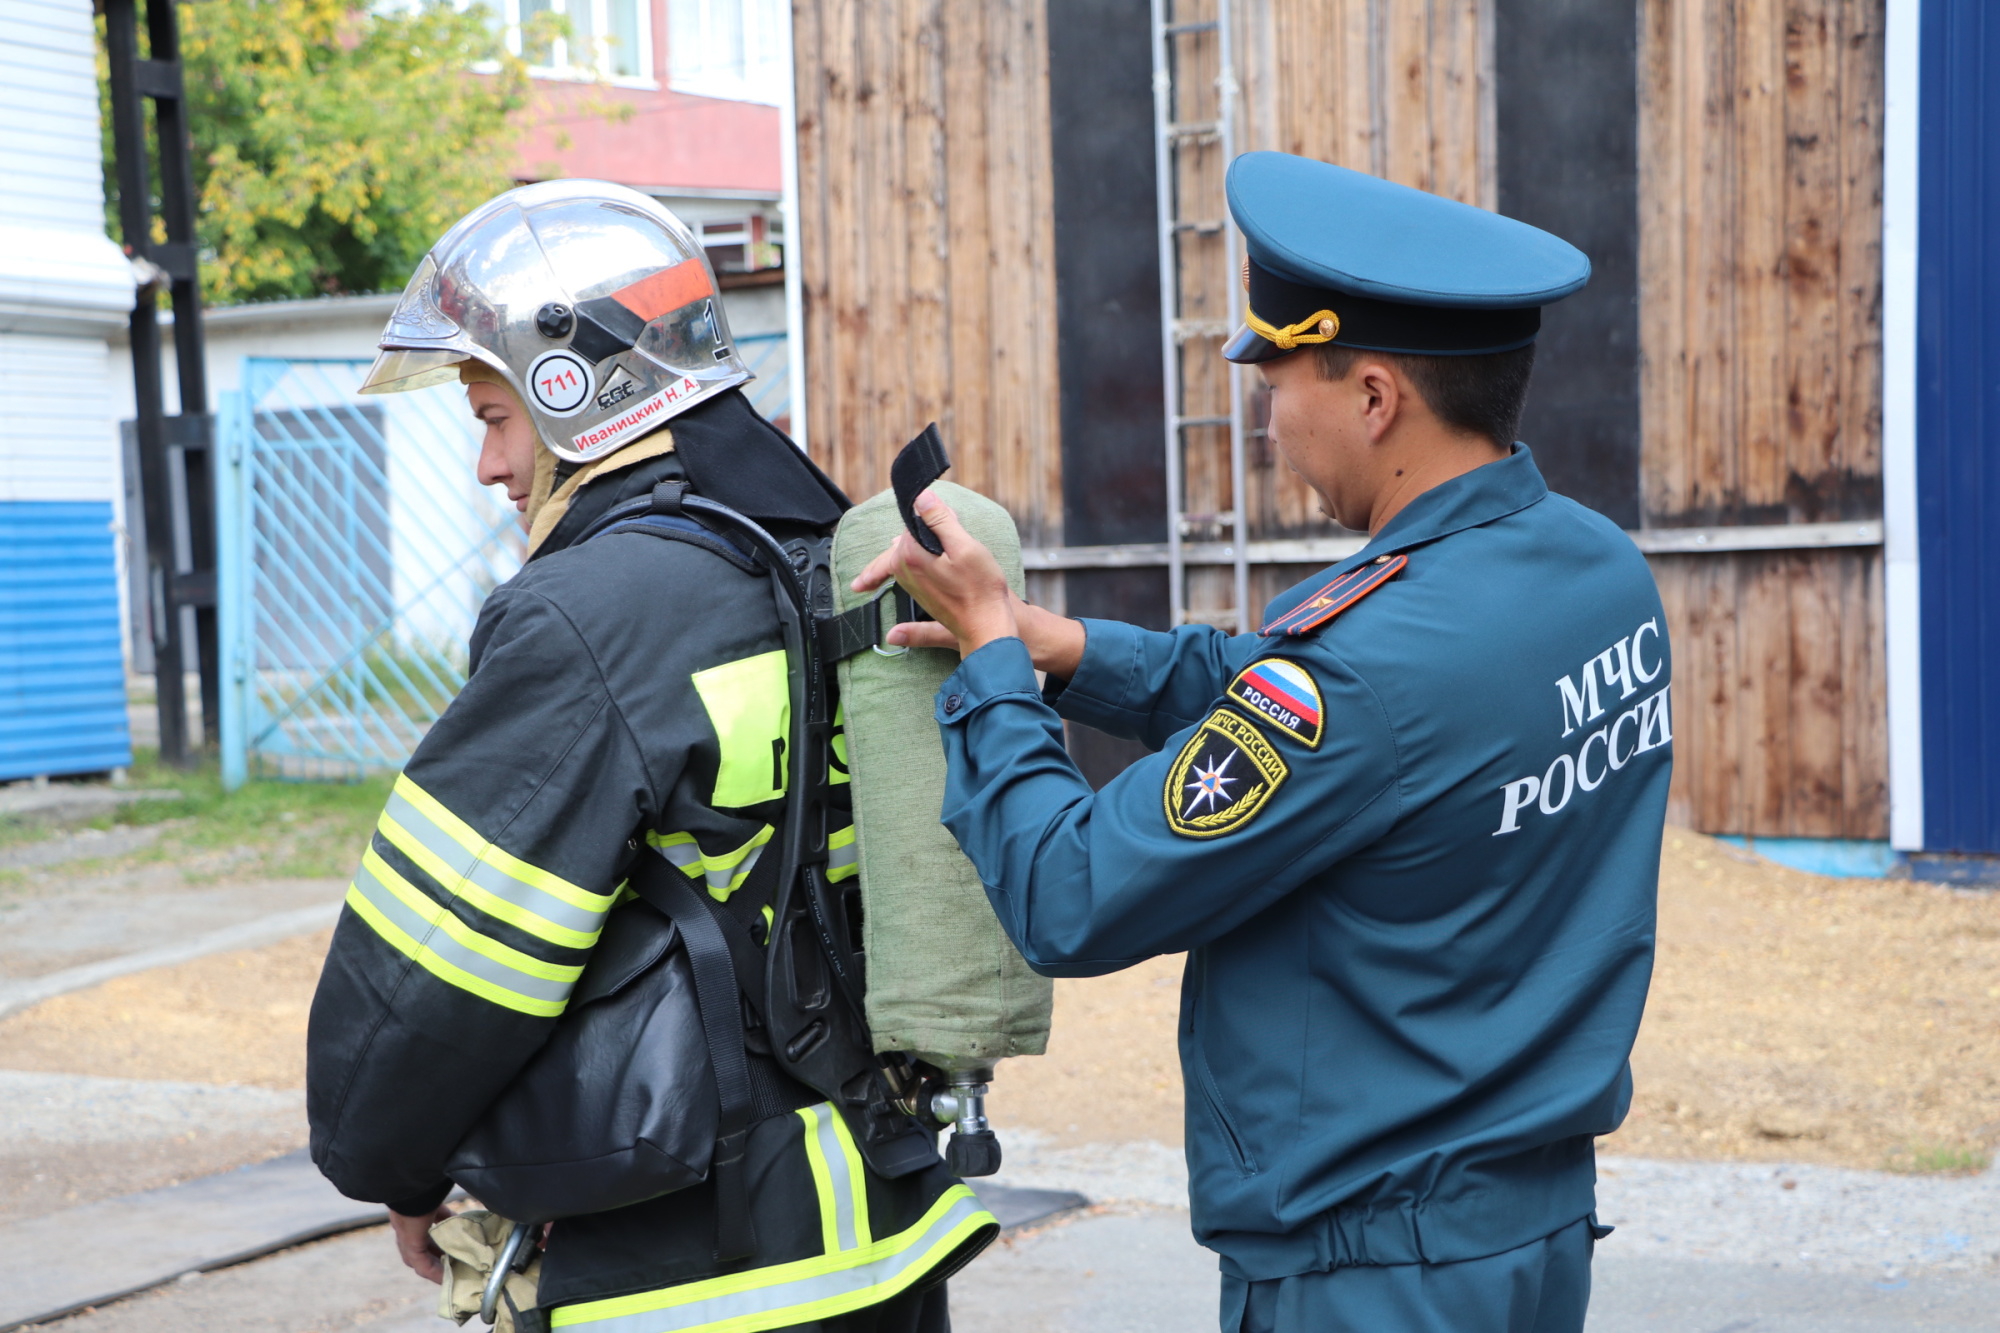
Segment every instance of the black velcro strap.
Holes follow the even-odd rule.
[[[709,902],[679,873],[636,876],[630,882],[634,890],[675,922],[686,950],[719,1098],[718,1133],[711,1168],[717,1211],[717,1261],[727,1263],[748,1257],[754,1250],[744,1158],[754,1108],[735,966],[724,929]]]
[[[831,665],[883,644],[886,631],[881,622],[881,604],[887,598],[893,597],[896,616],[890,625],[932,620],[931,616],[898,586],[892,584],[878,596],[846,611],[814,620],[814,631],[821,662]]]
[[[934,556],[943,555],[942,542],[914,510],[914,501],[919,494],[942,476],[951,465],[934,422],[929,423],[919,435],[908,443],[891,463],[891,479],[899,510],[907,529],[923,549]]]
[[[882,643],[880,604],[885,593],[846,611],[814,620],[814,630],[821,661],[827,664],[840,662]]]

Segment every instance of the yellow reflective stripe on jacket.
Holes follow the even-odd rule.
[[[378,826],[385,839],[437,882],[445,893],[461,897],[485,913],[551,943],[574,948],[591,948],[615,895],[593,893],[515,857],[486,840],[405,775],[398,778]]]
[[[829,743],[828,785],[848,784],[851,780],[849,767],[847,742],[844,726],[844,703],[837,703],[832,723],[832,730]]]
[[[790,691],[787,659],[783,650],[775,650],[693,673],[691,679],[707,713],[718,742],[719,759],[711,805],[722,808],[739,808],[777,799],[785,794],[788,763],[784,748],[790,733]]]
[[[483,934],[461,920],[444,905],[426,896],[370,848],[365,851],[356,883],[386,911],[392,910],[372,888],[384,890],[402,907],[415,915],[415,919],[429,922],[458,944],[509,970],[529,978],[568,985],[579,979],[582,966],[550,963]]]
[[[905,1231],[853,1249],[654,1291],[560,1307],[551,1312],[551,1327],[599,1333],[758,1333],[831,1318],[887,1301],[913,1286],[982,1229],[999,1224],[962,1183],[946,1190],[920,1221]]]
[[[742,845],[731,851],[711,856],[703,852],[693,835],[685,832],[666,834],[648,832],[646,841],[662,856],[693,879],[703,880],[711,897],[720,902],[726,902],[733,892],[745,882],[774,833],[773,826],[766,825]]]
[[[581,968],[547,964],[477,934],[451,914],[448,908],[422,895],[370,848],[346,896],[346,902],[376,934],[440,980],[503,1007],[543,1018],[560,1015]]]
[[[805,1125],[805,1148],[819,1199],[825,1253],[857,1249],[871,1241],[867,1208],[866,1181],[859,1153],[841,1116],[829,1102],[796,1111]]]
[[[826,876],[829,882],[839,882],[858,874],[858,849],[855,842],[855,827],[850,824],[830,834],[828,841],[829,856]]]

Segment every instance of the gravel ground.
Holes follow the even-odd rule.
[[[1600,1219],[1620,1229],[1599,1251],[1628,1259],[1711,1259],[1788,1271],[1864,1273],[1892,1281],[1914,1273],[1973,1273],[2000,1277],[2000,1172],[1971,1177],[1919,1176],[1839,1169],[1807,1164],[1718,1164],[1603,1157],[1599,1169]]]
[[[86,1145],[116,1142],[143,1137],[178,1137],[197,1130],[234,1134],[287,1128],[303,1117],[303,1094],[297,1091],[146,1080],[89,1077],[0,1070],[0,1144],[10,1145],[31,1140],[52,1145]]]
[[[189,866],[156,864],[128,866],[102,872],[57,867],[16,879],[0,878],[0,983],[44,975],[72,967],[158,947],[278,913],[338,902],[347,887],[344,880],[273,880],[223,881],[221,868],[191,883]],[[219,867],[230,858],[224,853],[213,858]]]
[[[385,1228],[375,1228],[288,1250],[256,1262],[188,1278],[123,1301],[38,1327],[68,1333],[322,1333],[359,1328],[398,1333],[447,1333],[451,1326],[436,1317],[437,1288],[411,1275],[398,1260]]]
[[[49,838],[9,848],[0,848],[0,869],[27,869],[67,864],[75,862],[125,856],[149,846],[158,839],[163,829],[162,824],[108,829],[87,828],[71,834]]]
[[[1632,1113],[1607,1150],[1629,1156],[1810,1162],[1863,1168],[1978,1169],[2000,1139],[2000,896],[1907,881],[1824,878],[1797,872],[1685,830],[1669,829],[1662,861],[1659,961],[1633,1062],[1636,1090]]]
[[[312,993],[332,933],[328,929],[259,948],[229,952],[127,976],[49,1000],[0,1021],[0,1068],[284,1089],[303,1088],[305,1026]]]
[[[1661,949],[1654,996],[1634,1059],[1639,1091],[1628,1127],[1602,1144],[1601,1216],[1620,1230],[1599,1249],[1600,1295],[1591,1333],[1832,1333],[1989,1328],[2000,1302],[2000,1175],[1976,1172],[2000,1134],[2000,898],[1887,881],[1833,881],[1797,874],[1686,831],[1671,830],[1663,866]],[[325,946],[324,933],[117,980],[0,1020],[0,1085],[0,1220],[256,1161],[302,1143],[298,1098],[306,1008]],[[1214,1261],[1187,1237],[1179,1078],[1174,1051],[1179,959],[1157,959],[1112,977],[1059,983],[1051,1054],[1003,1064],[988,1107],[1007,1154],[999,1184],[1080,1190],[1101,1206],[1068,1222],[1012,1238],[958,1283],[961,1333],[993,1329],[1212,1328]],[[294,1251],[76,1320],[77,1333],[146,1328],[298,1331],[371,1325],[395,1333],[428,1326],[428,1294],[382,1260],[383,1236],[372,1233]],[[66,903],[49,883],[0,880],[0,978],[152,937],[145,916],[116,910],[152,892],[169,908],[195,909],[206,890],[144,870],[117,883],[80,880]]]
[[[1600,1250],[1600,1254],[1657,1260],[1718,1260],[1786,1271],[1855,1273],[1895,1279],[1911,1272],[2000,1274],[2000,1171],[1970,1177],[1905,1175],[1800,1164],[1746,1164],[1663,1161],[1605,1156],[1600,1159],[1600,1219],[1620,1229]],[[996,1182],[1017,1187],[1074,1189],[1096,1202],[1186,1208],[1186,1173],[1181,1150],[1156,1143],[1059,1147],[1042,1136],[1017,1131],[1003,1136],[1005,1162]]]
[[[1146,1141],[1109,1144],[1102,1143],[1065,1147],[1049,1136],[1028,1130],[1014,1130],[995,1122],[1003,1147],[1003,1165],[993,1182],[1008,1187],[1075,1190],[1098,1204],[1133,1205],[1185,1209],[1188,1205],[1186,1164],[1181,1147]]]
[[[297,1091],[0,1070],[0,1222],[15,1221],[221,1171],[273,1157],[305,1144],[303,1094]]]

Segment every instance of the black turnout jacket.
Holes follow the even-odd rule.
[[[529,564],[485,601],[470,644],[470,678],[401,773],[347,896],[310,1016],[307,1099],[313,1161],[344,1194],[418,1216],[436,1207],[451,1187],[444,1166],[460,1139],[551,1033],[610,911],[650,910],[618,901],[636,858],[661,855],[719,900],[743,884],[774,831],[787,779],[781,758],[790,714],[779,620],[768,576],[697,543],[622,531],[575,542],[608,509],[673,478],[756,519],[780,538],[831,531],[847,499],[735,390],[673,419],[674,450],[586,484]],[[704,1300],[730,1328],[778,1328],[864,1306],[936,1277],[984,1233],[942,1165],[889,1183],[864,1172],[837,1114],[799,1084],[800,1097],[753,1137],[759,1255],[745,1272],[716,1273],[712,1205],[705,1185],[622,1210],[556,1223],[543,1269],[542,1305],[570,1305],[559,1325],[624,1330],[648,1311],[674,1304],[674,1328],[706,1327]]]

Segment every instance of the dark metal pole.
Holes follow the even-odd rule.
[[[148,264],[155,277],[138,294],[131,322],[140,479],[146,523],[149,598],[163,761],[179,766],[190,762],[184,679],[188,650],[182,631],[182,610],[192,609],[204,736],[212,744],[220,738],[220,658],[216,616],[214,472],[200,295],[190,128],[186,111],[175,0],[146,0],[147,58],[141,58],[138,43],[138,0],[104,0],[121,223],[129,255]],[[160,285],[172,291],[180,413],[165,416],[156,299]],[[145,100],[152,99],[159,166],[160,207],[167,240],[155,243]]]
[[[134,374],[136,427],[146,525],[150,627],[153,639],[161,760],[173,766],[188,764],[180,615],[174,580],[178,567],[164,409],[154,283],[140,288],[130,320],[130,342]],[[139,84],[136,0],[105,0],[106,35],[120,219],[128,255],[152,262],[150,183],[146,149],[145,111]]]
[[[198,266],[190,127],[186,114],[183,71],[180,61],[176,0],[146,0],[152,68],[159,73],[148,90],[155,100],[155,123],[160,163],[161,210],[168,239],[158,259],[170,275],[181,420],[172,443],[180,447],[185,489],[191,573],[180,576],[178,603],[194,607],[202,718],[206,744],[220,743],[220,681],[215,584],[214,476],[212,467],[213,419],[209,412]]]

